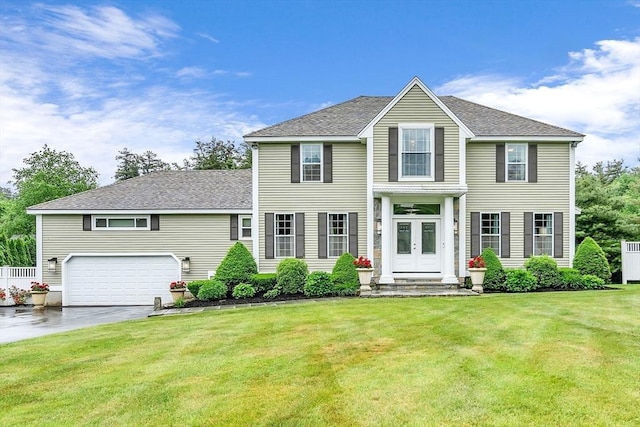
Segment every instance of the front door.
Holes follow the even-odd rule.
[[[428,219],[404,218],[394,220],[394,266],[393,271],[396,273],[439,273],[441,270],[440,257],[440,219]]]

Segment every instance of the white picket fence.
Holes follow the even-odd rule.
[[[621,242],[622,274],[622,283],[626,285],[628,281],[640,281],[640,242],[627,242],[623,240]]]
[[[25,290],[30,290],[31,282],[37,280],[36,271],[36,267],[14,267],[4,266],[0,268],[0,290],[4,290],[5,295],[5,300],[0,300],[0,306],[14,305],[14,301],[11,299],[9,289],[12,286]],[[30,296],[27,301],[29,303]]]

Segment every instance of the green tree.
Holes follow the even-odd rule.
[[[191,158],[187,161],[191,169],[198,170],[223,169],[236,169],[243,163],[234,142],[219,140],[214,137],[208,142],[196,141],[196,148],[193,149],[194,153]]]
[[[115,158],[119,162],[114,177],[117,181],[121,181],[142,175],[148,174],[152,172],[172,169],[172,166],[160,159],[157,154],[149,150],[146,151],[142,154],[137,154],[126,148],[120,150]],[[176,164],[175,169],[179,169]]]

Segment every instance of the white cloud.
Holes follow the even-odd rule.
[[[526,83],[523,79],[493,75],[462,76],[446,83],[436,89],[437,93],[444,95],[453,95],[489,106],[581,132],[587,135],[577,151],[577,159],[585,163],[592,164],[598,161],[624,158],[627,164],[637,164],[640,150],[640,37],[633,40],[607,40],[596,42],[596,48],[569,53],[569,62],[554,75],[546,76],[535,83]]]
[[[184,77],[201,78],[206,76],[208,72],[204,69],[199,67],[184,67],[176,72],[176,77]]]
[[[216,44],[220,43],[221,42],[217,39],[213,37],[208,34],[204,33],[197,33],[197,35]]]

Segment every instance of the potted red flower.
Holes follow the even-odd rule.
[[[181,298],[184,298],[184,294],[186,290],[187,287],[186,282],[182,281],[174,281],[170,283],[170,291],[174,302]]]
[[[31,282],[31,296],[34,306],[39,307],[43,307],[46,299],[46,296],[49,291],[49,285],[45,283],[35,282]]]
[[[359,277],[359,281],[361,285],[360,290],[360,295],[370,295],[371,291],[370,285],[374,270],[371,262],[367,257],[360,256],[352,262],[356,268]]]
[[[483,293],[483,283],[486,270],[486,265],[484,260],[481,256],[477,256],[470,259],[468,263],[468,268],[472,284],[472,290],[479,293]]]

